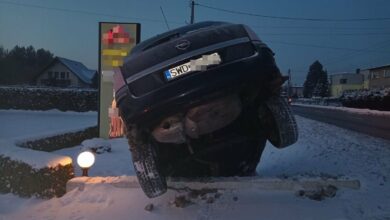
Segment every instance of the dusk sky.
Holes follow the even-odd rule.
[[[294,84],[302,85],[310,65],[316,60],[320,61],[329,74],[349,71],[353,72],[358,68],[364,69],[375,66],[390,64],[390,0],[328,0],[324,1],[316,0],[246,0],[239,1],[217,0],[196,0],[195,15],[195,22],[210,20],[223,21],[246,24],[253,28],[260,38],[271,47],[275,54],[276,61],[282,72],[286,74],[288,69],[291,69]],[[190,20],[190,0],[115,0],[109,1],[81,0],[0,0],[0,45],[7,49],[12,49],[15,45],[26,46],[33,45],[36,49],[43,48],[49,50],[55,55],[83,62],[88,68],[98,69],[98,22],[102,21],[119,22],[134,22],[141,23],[141,41],[168,30],[159,6],[163,7],[170,29],[184,25]]]

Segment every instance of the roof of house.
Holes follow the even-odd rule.
[[[372,70],[386,68],[390,67],[390,64],[386,64],[388,65],[377,66],[377,67],[368,68],[368,70]]]
[[[64,65],[79,78],[85,83],[90,84],[92,84],[93,77],[95,76],[96,72],[96,70],[92,70],[87,68],[85,65],[80,62],[72,60],[65,58],[59,57],[55,57],[55,58],[42,72],[44,71],[51,66],[58,62],[62,63]]]

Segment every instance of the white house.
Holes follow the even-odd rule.
[[[92,88],[97,88],[97,71],[89,69],[84,65],[80,62],[60,57],[56,57],[47,67],[42,70],[40,74],[36,78],[36,85],[41,86],[67,87]]]

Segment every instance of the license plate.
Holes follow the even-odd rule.
[[[191,72],[198,71],[202,71],[206,70],[208,66],[220,64],[221,60],[221,59],[218,53],[212,53],[214,54],[204,55],[202,57],[180,65],[165,71],[164,74],[165,78],[169,81],[176,78],[180,76],[182,76]]]

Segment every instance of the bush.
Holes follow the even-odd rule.
[[[40,198],[60,197],[66,193],[66,185],[67,181],[74,177],[74,172],[72,164],[69,164],[64,166],[58,165],[55,167],[47,167],[39,169],[35,169],[23,162],[11,160],[11,159],[0,154],[0,165],[1,169],[0,178],[0,193],[12,193],[24,197],[29,197],[34,196]]]
[[[93,138],[98,136],[98,130],[97,126],[93,126],[95,127],[90,127],[84,130],[75,132],[71,132],[57,135],[36,140],[29,140],[25,142],[18,144],[21,147],[27,148],[35,150],[44,151],[49,152],[65,148],[73,147],[81,144],[84,140]]]
[[[390,88],[386,88],[382,89],[362,90],[361,90],[346,92],[340,97],[340,99],[344,107],[361,108],[372,109],[377,110],[390,111]]]
[[[98,91],[93,89],[70,89],[54,88],[24,87],[0,87],[0,109],[13,109],[36,110],[41,110],[58,109],[62,111],[74,111],[78,112],[97,111],[98,107]]]

